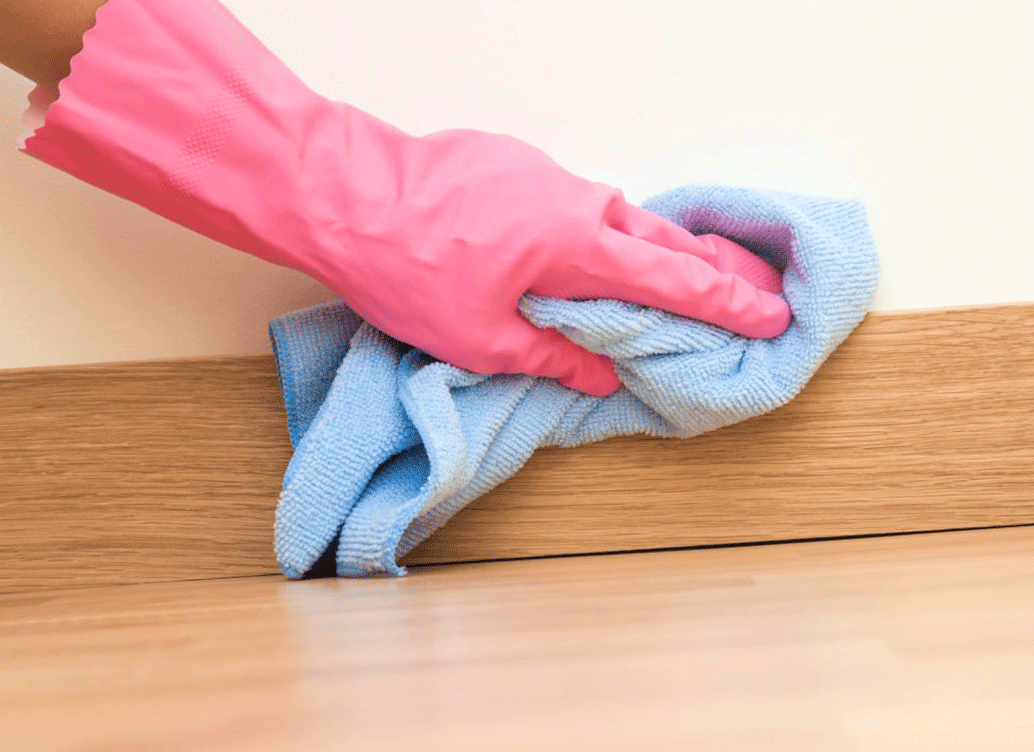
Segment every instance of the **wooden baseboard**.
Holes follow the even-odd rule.
[[[414,564],[1034,523],[1034,304],[871,314],[795,400],[773,413],[687,441],[624,437],[572,449],[539,450],[517,476],[469,506],[405,559]],[[291,451],[272,356],[244,356],[0,370],[0,592],[263,574],[277,571],[270,544],[274,507]]]

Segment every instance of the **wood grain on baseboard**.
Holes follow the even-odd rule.
[[[1034,523],[1034,303],[930,311],[871,314],[796,399],[773,413],[687,441],[622,437],[578,448],[539,450],[517,476],[463,510],[405,560],[412,564]],[[291,452],[272,356],[234,356],[0,371],[0,591],[251,575],[276,572],[271,546],[272,513]]]

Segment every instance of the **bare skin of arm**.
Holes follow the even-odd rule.
[[[70,59],[82,49],[82,35],[95,24],[95,11],[107,0],[0,0],[0,63],[39,84],[57,91],[58,82],[70,73]]]

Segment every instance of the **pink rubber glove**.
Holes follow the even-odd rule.
[[[45,110],[45,125],[23,139],[25,153],[213,239],[319,279],[373,326],[444,361],[481,373],[519,373],[556,378],[565,385],[595,395],[607,395],[621,386],[609,360],[579,347],[554,330],[537,329],[518,314],[517,302],[524,292],[571,299],[614,298],[660,308],[756,338],[782,334],[791,319],[776,272],[746,250],[720,238],[706,242],[671,223],[625,202],[620,191],[571,175],[536,148],[514,138],[462,129],[416,138],[345,104],[328,100],[311,90],[216,0],[108,0],[59,88],[61,97],[37,86],[24,121],[30,132]]]

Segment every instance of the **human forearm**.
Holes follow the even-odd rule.
[[[107,0],[0,0],[0,63],[41,85],[56,90],[58,82],[70,73],[70,60],[82,47],[82,36],[95,23],[95,11]]]

